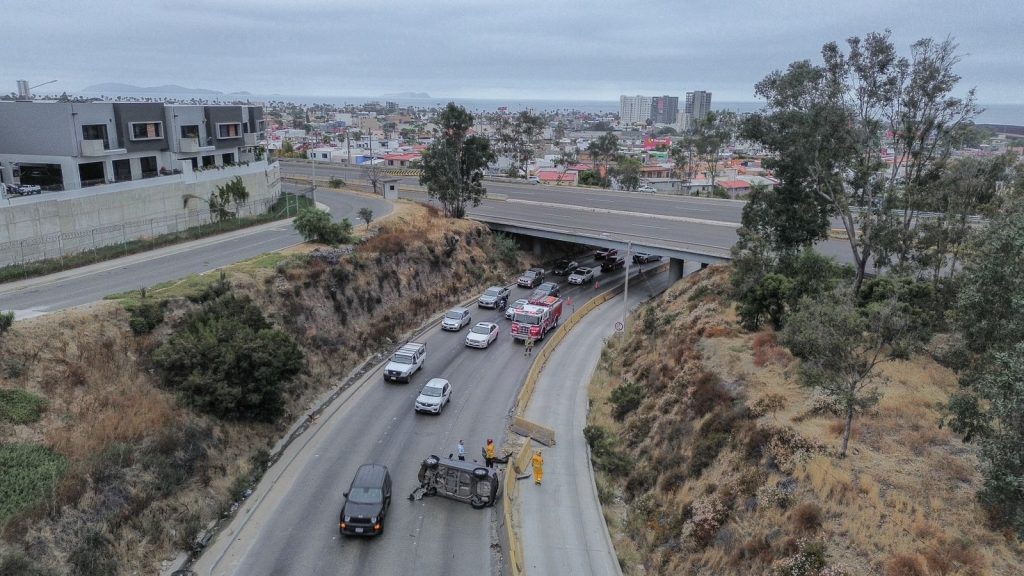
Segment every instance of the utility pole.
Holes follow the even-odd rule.
[[[628,308],[628,299],[629,277],[631,258],[631,241],[628,240],[625,257],[626,263],[624,289],[624,296],[622,318],[622,323],[625,337],[628,337],[629,333],[629,326],[627,322]]]

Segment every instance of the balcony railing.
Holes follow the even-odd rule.
[[[107,148],[105,145],[105,141],[100,139],[83,139],[81,142],[81,152],[83,156],[103,156],[107,154]]]

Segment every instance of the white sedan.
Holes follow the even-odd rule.
[[[568,278],[568,284],[581,285],[593,280],[594,276],[594,271],[590,268],[581,267],[576,269]]]
[[[487,348],[489,344],[497,338],[499,332],[499,328],[497,324],[488,322],[479,322],[474,326],[467,335],[465,342],[466,346],[478,348]]]
[[[415,401],[415,410],[418,412],[430,412],[439,414],[446,404],[450,401],[452,390],[451,386],[448,380],[437,378],[432,378],[426,383]]]

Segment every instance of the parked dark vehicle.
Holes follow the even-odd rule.
[[[391,502],[391,480],[387,467],[377,464],[364,464],[358,470],[348,491],[344,493],[346,500],[340,513],[339,528],[342,535],[377,535],[382,533],[384,521]]]
[[[577,269],[579,265],[577,262],[566,259],[562,259],[557,262],[553,270],[553,274],[560,276],[567,276]]]
[[[543,282],[545,277],[545,271],[540,268],[531,268],[518,278],[517,283],[518,286],[526,288],[533,288]]]
[[[624,268],[625,264],[625,257],[614,257],[605,260],[601,266],[601,272],[610,272]]]
[[[494,505],[498,498],[500,486],[497,471],[476,464],[472,462],[453,460],[432,455],[422,462],[418,475],[420,486],[425,495],[439,495],[455,500],[469,503],[473,508],[478,509]]]
[[[598,260],[602,260],[614,257],[618,255],[618,250],[614,248],[600,248],[595,252],[594,257]]]

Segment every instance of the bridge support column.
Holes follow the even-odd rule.
[[[538,237],[533,237],[532,250],[533,254],[538,256],[543,254],[543,240]]]
[[[669,274],[669,278],[672,283],[683,278],[684,260],[674,258],[670,258]]]

